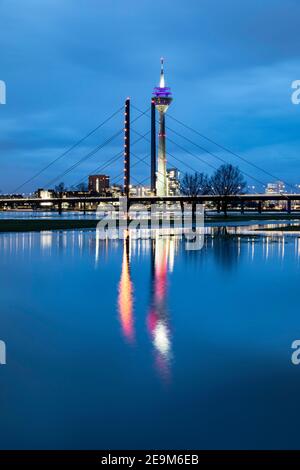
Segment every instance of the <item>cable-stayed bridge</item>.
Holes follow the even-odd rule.
[[[79,168],[83,171],[84,175],[70,186],[75,188],[78,184],[85,182],[89,175],[104,171],[108,172],[112,165],[118,162],[121,171],[113,177],[112,183],[124,183],[124,149],[120,147],[120,151],[106,158],[103,157],[103,151],[109,149],[110,145],[120,136],[126,137],[126,130],[131,134],[130,151],[130,170],[142,164],[149,168],[147,177],[138,180],[131,170],[131,183],[141,185],[151,182],[151,168],[153,149],[156,145],[156,138],[153,139],[153,116],[151,120],[151,105],[146,110],[141,110],[132,104],[131,107],[136,113],[135,117],[129,122],[128,128],[121,127],[62,171],[49,179],[46,178],[48,170],[52,169],[57,163],[67,161],[72,152],[103,128],[108,123],[118,116],[124,114],[124,106],[120,107],[93,129],[58,156],[12,190],[10,194],[19,194],[24,192],[34,181],[39,187],[50,188]],[[283,181],[291,194],[294,192],[294,185],[285,181],[279,175],[275,175],[243,156],[219,143],[176,118],[169,113],[168,118],[184,130],[180,131],[169,125],[165,127],[168,134],[167,143],[180,152],[180,157],[173,151],[166,150],[169,165],[175,166],[182,172],[193,172],[211,170],[216,170],[219,164],[233,163],[241,165],[240,171],[249,182],[265,188],[267,182],[266,177],[274,181]],[[145,155],[138,155],[133,148],[141,141],[146,143],[148,150]],[[84,170],[85,164],[93,160],[95,156],[100,156],[99,164],[87,173]],[[149,129],[144,132],[139,131],[134,125],[144,117]],[[216,150],[212,150],[204,144],[203,140],[214,146]],[[129,98],[124,104],[130,102]],[[192,133],[196,138],[191,137]],[[261,177],[256,176],[261,173]]]
[[[156,101],[152,99],[149,107],[143,110],[131,104],[130,98],[126,99],[124,106],[117,109],[94,128],[30,177],[17,186],[9,196],[0,197],[0,208],[26,207],[36,209],[48,203],[61,212],[64,207],[90,209],[97,203],[111,202],[116,203],[119,199],[110,195],[105,196],[73,191],[71,195],[59,193],[50,199],[24,196],[29,185],[35,184],[45,189],[50,189],[80,169],[82,177],[70,186],[76,188],[87,179],[90,174],[109,173],[112,168],[120,168],[111,180],[111,185],[120,185],[122,194],[128,198],[128,208],[134,203],[177,202],[182,204],[212,203],[218,211],[225,204],[243,212],[247,206],[262,212],[264,201],[283,201],[289,214],[300,200],[300,194],[296,194],[292,184],[284,182],[290,192],[282,194],[263,194],[259,193],[245,194],[202,194],[194,197],[181,195],[171,196],[165,192],[157,193],[157,181],[164,176],[157,166],[157,139],[156,129],[157,123],[156,110],[158,106],[162,107],[160,94]],[[168,117],[171,124],[159,128],[158,141],[158,162],[160,157],[162,137],[165,160],[180,171],[189,173],[217,169],[219,164],[233,163],[241,165],[240,170],[244,177],[262,188],[266,187],[266,178],[274,180],[283,180],[277,176],[183,122],[169,113]],[[53,176],[53,170],[57,164],[61,165],[68,161],[75,150],[79,151],[82,145],[86,145],[92,136],[97,137],[106,125],[119,118],[122,125],[91,149]],[[132,184],[143,186],[149,184],[151,194],[143,197],[131,196],[130,189]],[[137,178],[134,170],[140,165],[147,166],[147,176],[141,179]],[[112,155],[108,151],[117,139],[122,139],[120,150]],[[97,166],[86,174],[86,165],[97,158],[99,158]],[[135,149],[142,141],[148,150],[142,154]],[[147,124],[142,132],[136,125],[142,121]],[[159,86],[156,90],[170,90]],[[51,170],[52,178],[46,178]],[[169,145],[173,150],[169,151]]]

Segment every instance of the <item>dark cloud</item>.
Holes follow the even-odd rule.
[[[0,107],[0,156],[1,160],[0,187],[8,191],[23,181],[94,127],[122,104],[128,94],[139,108],[145,109],[158,78],[159,59],[162,54],[166,57],[167,79],[175,94],[170,113],[271,171],[275,161],[277,174],[283,179],[292,178],[295,183],[300,181],[300,164],[297,153],[299,141],[298,130],[300,107],[290,104],[291,82],[299,77],[300,63],[298,51],[300,3],[296,0],[191,0],[127,0],[76,0],[43,0],[3,0],[0,5],[1,29],[0,79],[5,80],[7,85],[7,104]],[[122,126],[121,116],[106,127],[80,150],[75,152],[26,189],[31,190],[57,174],[102,140]],[[109,158],[118,147],[114,144],[108,147],[104,156],[95,156],[94,165],[87,163],[68,176],[69,183],[88,172],[103,158]],[[135,167],[135,176],[142,179],[147,175],[148,167],[142,164]],[[242,163],[240,167],[266,181],[266,176]],[[170,145],[170,151],[185,161],[191,157]],[[143,118],[136,129],[146,132],[149,121]],[[143,157],[148,150],[146,142],[135,150]],[[201,170],[209,169],[195,160],[193,164]],[[222,152],[222,158],[233,159]],[[191,134],[194,139],[204,145],[202,141]],[[117,166],[110,171],[118,173]]]

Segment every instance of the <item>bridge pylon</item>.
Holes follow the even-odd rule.
[[[124,196],[129,197],[130,183],[130,98],[127,98],[125,102],[124,119],[124,181],[123,188]]]

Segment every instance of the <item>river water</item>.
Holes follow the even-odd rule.
[[[299,448],[300,390],[300,366],[292,364],[292,342],[300,337],[299,277],[300,273],[300,240],[297,235],[270,234],[248,235],[224,238],[207,234],[202,250],[187,251],[182,239],[167,235],[141,240],[97,240],[95,231],[78,231],[0,234],[0,267],[2,275],[0,289],[0,339],[6,343],[6,365],[1,365],[0,448],[134,449],[143,448],[163,449],[266,448]]]

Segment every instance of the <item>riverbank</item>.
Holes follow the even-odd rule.
[[[289,226],[289,225],[287,226],[264,228],[263,231],[275,232],[300,232],[300,223],[299,225]],[[261,229],[255,229],[258,231]]]
[[[25,218],[19,219],[0,219],[0,232],[21,232],[40,231],[63,230],[88,229],[95,229],[99,220],[95,219],[29,219]],[[238,215],[229,215],[226,217],[223,215],[215,215],[205,217],[205,223],[208,225],[212,223],[227,223],[225,224],[248,222],[254,223],[264,221],[274,222],[278,221],[299,220],[299,226],[290,226],[274,228],[266,228],[263,230],[298,231],[300,230],[300,214],[295,215],[281,214],[263,214],[259,215],[255,214],[248,214],[242,215]]]
[[[98,222],[98,220],[93,220],[89,219],[85,220],[49,219],[3,219],[0,222],[0,232],[25,232],[40,231],[63,230],[86,229],[95,229]]]
[[[300,220],[300,213],[294,214],[287,214],[283,213],[277,214],[269,214],[271,213],[263,214],[258,214],[254,213],[252,214],[243,214],[245,215],[240,214],[234,215],[230,214],[227,216],[222,215],[222,214],[210,216],[205,216],[205,222],[211,222],[215,223],[220,222],[224,222],[228,223],[233,222],[254,222],[252,223],[263,221],[281,221]]]

